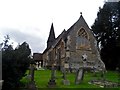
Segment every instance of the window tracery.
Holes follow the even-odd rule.
[[[88,37],[87,33],[84,28],[81,28],[78,33],[78,36],[83,37],[87,39],[88,39]]]
[[[90,49],[90,44],[88,35],[84,28],[82,28],[78,31],[77,35],[77,39],[76,37],[77,40],[76,43],[77,41],[76,45],[76,49]]]

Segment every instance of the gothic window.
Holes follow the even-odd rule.
[[[85,28],[81,28],[78,33],[78,36],[81,37],[88,39],[88,36],[85,30],[83,29]]]
[[[84,28],[82,28],[78,31],[77,36],[76,45],[76,49],[90,49],[90,44],[88,35]]]

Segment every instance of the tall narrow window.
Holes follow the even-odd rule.
[[[64,57],[65,55],[65,47],[64,42],[61,42],[61,57]]]
[[[76,49],[89,49],[90,48],[90,44],[88,35],[84,28],[82,28],[78,31],[77,35],[76,44]]]

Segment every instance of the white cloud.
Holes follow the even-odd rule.
[[[12,43],[14,43],[14,47],[18,45],[17,43],[22,44],[20,43],[27,42],[28,43],[33,53],[34,52],[42,52],[45,48],[45,43],[43,38],[37,37],[37,36],[33,34],[34,35],[31,35],[28,33],[21,32],[20,30],[16,30],[12,29],[8,28],[10,29],[3,28],[5,29],[0,29],[5,37],[5,35],[8,35],[10,36],[10,43],[14,42]]]
[[[99,6],[102,6],[104,2],[103,1],[105,0],[1,0],[0,3],[0,28],[9,28],[7,29],[10,33],[11,30],[9,30],[10,28],[15,29],[13,30],[17,32],[23,33],[32,37],[41,38],[46,43],[52,21],[54,24],[54,25],[56,36],[57,36],[65,29],[67,30],[72,24],[76,22],[80,15],[80,14],[78,13],[83,12],[83,16],[90,27],[94,22],[95,18],[97,17],[97,13]],[[30,45],[36,44],[38,40],[35,41]],[[33,49],[36,48],[38,49],[40,47],[35,46],[37,47],[32,47]],[[19,35],[15,37],[18,38]],[[41,51],[44,49],[39,50]]]

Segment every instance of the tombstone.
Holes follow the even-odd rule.
[[[52,65],[51,72],[51,78],[48,83],[48,87],[55,87],[56,86],[55,77],[55,70],[54,65]]]
[[[31,78],[30,77],[31,80],[29,81],[34,81],[34,74],[35,68],[33,64],[30,64],[29,73],[29,74]]]
[[[36,87],[34,79],[34,73],[35,69],[34,64],[30,64],[30,66],[29,70],[30,68],[29,72],[30,80],[28,84],[28,89],[31,90],[36,90]]]
[[[65,68],[64,67],[62,71],[63,75],[63,79],[62,83],[65,85],[70,85],[70,84],[69,80],[67,80]]]
[[[36,69],[39,70],[39,64],[40,63],[36,62]]]
[[[83,66],[77,70],[76,74],[75,83],[75,84],[79,84],[83,81],[84,73],[84,72],[87,67],[87,55],[85,54],[82,55]]]
[[[41,60],[38,65],[39,70],[41,67]]]
[[[36,62],[36,69],[39,70],[41,69],[41,60],[40,62]]]
[[[78,69],[76,75],[75,84],[79,84],[83,81],[84,73],[84,69],[82,68],[80,69]]]

